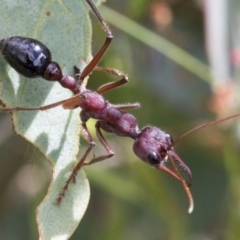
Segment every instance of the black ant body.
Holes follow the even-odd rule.
[[[128,82],[127,76],[116,69],[105,68],[101,68],[97,66],[100,59],[108,47],[113,37],[109,28],[91,0],[86,0],[92,9],[107,34],[105,42],[99,51],[82,72],[75,66],[76,75],[75,78],[71,76],[63,76],[60,66],[51,60],[51,52],[44,44],[34,39],[16,36],[0,40],[0,49],[7,62],[19,73],[29,78],[40,77],[49,81],[58,81],[63,87],[72,91],[74,95],[72,98],[37,108],[25,108],[21,107],[9,108],[0,108],[0,111],[4,111],[8,112],[24,110],[24,111],[45,110],[61,105],[66,109],[73,109],[79,107],[82,109],[80,116],[82,123],[82,132],[85,139],[89,142],[89,146],[83,156],[73,170],[57,199],[57,204],[60,205],[70,182],[75,182],[76,175],[82,166],[91,164],[113,157],[114,153],[103,136],[101,130],[112,133],[119,136],[129,137],[134,140],[133,149],[134,153],[143,161],[152,166],[169,174],[181,182],[188,196],[190,202],[189,209],[191,213],[193,209],[193,199],[190,192],[189,187],[192,183],[192,175],[190,170],[174,151],[173,147],[182,137],[173,143],[172,137],[158,128],[157,127],[149,126],[139,129],[136,118],[132,114],[122,111],[127,109],[140,107],[140,103],[113,105],[106,101],[101,94],[105,92],[113,89]],[[120,80],[102,85],[96,92],[86,89],[82,81],[94,70],[99,71],[103,71],[121,78]],[[96,131],[98,139],[107,152],[106,155],[95,157],[88,162],[84,162],[95,144],[86,124],[89,118],[97,119],[96,126]],[[198,129],[221,122],[239,115],[239,114],[217,121],[201,125],[189,131],[187,134]]]

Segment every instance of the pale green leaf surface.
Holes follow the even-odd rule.
[[[37,211],[37,220],[41,239],[68,239],[80,221],[86,209],[89,199],[90,194],[89,185],[84,173],[82,172],[78,174],[76,184],[70,184],[69,188],[59,208],[54,203],[73,167],[76,163],[76,156],[79,150],[80,126],[79,109],[71,111],[65,110],[60,106],[46,111],[19,112],[13,114],[13,121],[15,131],[37,147],[42,151],[53,167],[53,177],[47,195]],[[91,44],[91,25],[88,13],[89,8],[84,0],[60,1],[55,0],[19,1],[15,0],[9,1],[1,1],[0,15],[1,25],[0,38],[20,35],[35,38],[41,41],[48,46],[52,53],[53,60],[58,62],[62,69],[64,74],[73,74],[73,66],[78,65],[82,70],[91,56],[90,50]],[[67,98],[72,95],[70,91],[62,88],[58,83],[50,83],[40,78],[34,79],[28,79],[23,77],[18,74],[0,56],[0,66],[1,100],[9,107],[19,106],[24,107],[36,107],[56,102]]]

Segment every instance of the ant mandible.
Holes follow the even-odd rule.
[[[73,109],[79,107],[82,109],[80,116],[82,123],[82,133],[84,137],[88,142],[89,146],[73,170],[71,174],[57,198],[56,203],[60,205],[70,183],[76,181],[76,175],[82,166],[88,165],[108,159],[114,156],[114,152],[110,147],[102,134],[101,130],[112,133],[119,136],[129,137],[134,140],[133,147],[134,153],[143,161],[152,166],[169,174],[182,183],[189,199],[189,207],[188,212],[191,213],[193,209],[193,199],[189,188],[192,183],[192,175],[190,170],[175,152],[173,147],[179,140],[195,130],[211,125],[239,116],[238,114],[216,121],[202,124],[191,130],[183,135],[174,142],[171,136],[158,128],[153,126],[149,126],[139,129],[136,118],[132,115],[122,110],[141,107],[139,103],[114,105],[105,100],[101,94],[120,86],[128,82],[128,76],[115,69],[107,68],[102,68],[97,65],[99,61],[107,49],[113,38],[111,31],[94,4],[91,0],[85,0],[89,5],[107,34],[105,42],[92,60],[87,65],[82,72],[75,66],[75,78],[69,75],[64,76],[58,63],[51,60],[51,52],[44,44],[37,40],[30,38],[16,36],[0,40],[0,49],[5,59],[18,73],[29,78],[41,77],[48,81],[58,81],[63,87],[72,91],[75,96],[52,104],[34,108],[14,107],[16,108],[0,108],[0,111],[8,112],[19,111],[30,111],[39,110],[43,111],[61,105],[66,109]],[[120,77],[118,81],[105,84],[99,87],[96,92],[87,89],[83,84],[84,79],[93,71],[100,71]],[[95,145],[95,143],[87,127],[87,121],[91,118],[96,119],[96,134],[101,144],[105,149],[108,154],[96,157],[85,163],[85,161],[90,152]]]

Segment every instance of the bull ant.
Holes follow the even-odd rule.
[[[66,109],[73,109],[79,107],[82,109],[80,116],[82,123],[82,133],[84,137],[88,142],[89,146],[73,170],[62,189],[57,198],[56,202],[59,206],[67,190],[70,183],[76,181],[76,176],[78,172],[83,166],[88,165],[108,159],[114,156],[114,153],[102,134],[102,130],[112,133],[118,136],[129,137],[134,140],[133,147],[134,153],[142,160],[151,166],[167,173],[182,183],[189,200],[189,207],[188,212],[191,213],[194,205],[192,196],[189,188],[192,183],[192,175],[190,170],[173,149],[173,146],[181,139],[190,133],[199,129],[222,122],[235,117],[240,116],[240,114],[233,115],[220,120],[202,124],[184,134],[174,142],[172,137],[158,128],[153,126],[149,126],[139,129],[136,118],[131,114],[123,110],[140,107],[140,103],[114,105],[105,100],[102,95],[104,93],[128,82],[128,76],[115,69],[107,68],[102,68],[97,65],[99,61],[107,49],[113,38],[112,32],[91,0],[86,0],[103,28],[107,34],[105,42],[92,60],[88,64],[82,72],[75,66],[75,77],[69,75],[64,76],[58,63],[51,60],[51,52],[44,44],[35,39],[17,36],[6,38],[0,40],[0,49],[5,60],[20,74],[28,78],[40,77],[48,81],[58,81],[63,87],[68,89],[73,92],[74,96],[68,99],[57,102],[52,104],[34,108],[14,107],[16,108],[1,107],[0,111],[6,112],[21,111],[32,111],[39,110],[44,111],[55,107],[61,105]],[[84,79],[93,71],[100,71],[120,77],[120,80],[102,85],[96,91],[92,91],[86,88],[83,84]],[[89,131],[86,123],[91,118],[96,119],[96,134],[101,144],[105,149],[108,154],[96,157],[87,162],[85,161],[90,152],[95,145],[95,143]]]

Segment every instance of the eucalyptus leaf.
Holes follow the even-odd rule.
[[[37,213],[37,217],[40,239],[68,239],[74,231],[85,212],[90,196],[89,184],[83,171],[78,174],[75,184],[70,184],[65,196],[60,206],[55,205],[56,199],[77,161],[76,156],[79,151],[79,142],[81,127],[79,115],[80,109],[70,110],[65,110],[60,106],[45,111],[15,112],[12,115],[13,123],[15,132],[20,135],[40,149],[53,167],[53,177],[47,195],[38,208]],[[62,0],[8,1],[1,1],[0,15],[1,25],[0,38],[15,36],[23,36],[35,38],[47,45],[51,51],[53,60],[59,63],[62,68],[64,75],[68,74],[73,75],[73,66],[76,65],[83,69],[91,57],[91,25],[89,15],[89,7],[85,0],[71,0],[73,1]],[[71,97],[72,93],[68,90],[63,88],[57,83],[48,82],[40,78],[30,79],[21,76],[6,63],[2,56],[0,58],[0,78],[1,90],[0,97],[2,102],[8,107],[13,107],[17,106],[26,107],[37,107],[53,103]]]

